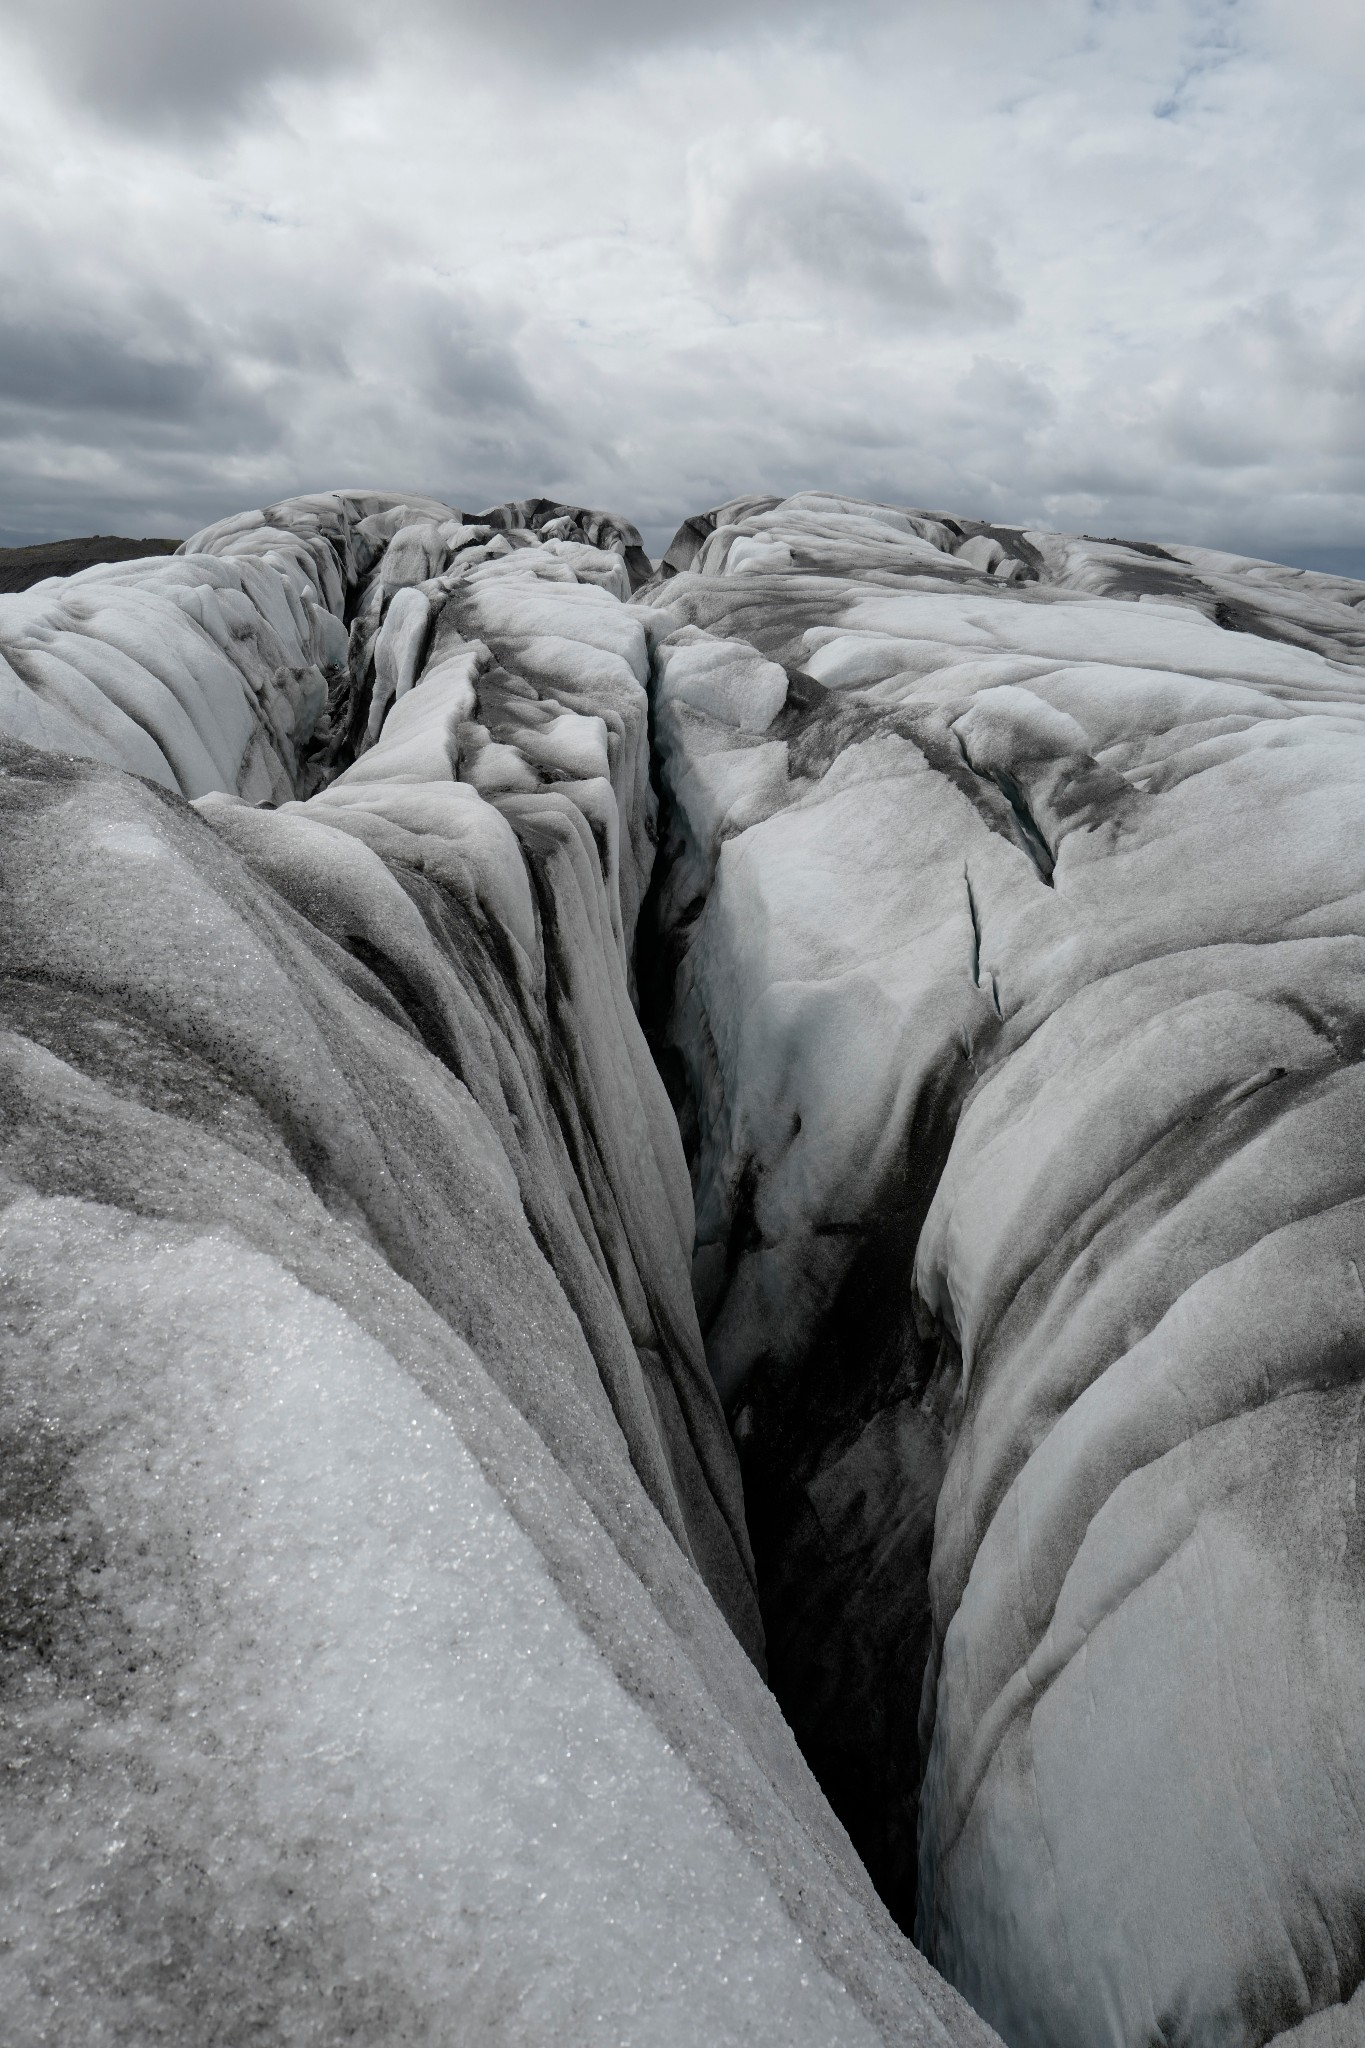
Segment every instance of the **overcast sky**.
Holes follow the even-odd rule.
[[[1362,0],[879,0],[830,8],[808,0],[135,0],[0,0],[0,540],[99,531],[167,535],[290,492],[352,483],[427,490],[467,508],[534,491],[613,508],[640,523],[656,553],[682,515],[747,490],[819,486],[970,515],[1138,537],[1175,538],[1365,573],[1365,14]]]

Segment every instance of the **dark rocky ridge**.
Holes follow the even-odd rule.
[[[0,592],[19,592],[50,576],[70,576],[96,564],[134,560],[161,554],[173,554],[180,544],[178,540],[161,538],[136,540],[120,536],[99,535],[0,548]]]

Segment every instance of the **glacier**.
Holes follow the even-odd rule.
[[[686,520],[658,565],[624,520],[539,498],[468,514],[432,499],[357,489],[299,498],[217,523],[168,556],[101,565],[0,598],[0,1236],[4,1995],[15,2042],[910,2043],[1337,2048],[1365,2018],[1360,1458],[1365,1347],[1360,1051],[1365,1042],[1365,586],[1198,549],[1027,531],[814,493],[744,498]]]

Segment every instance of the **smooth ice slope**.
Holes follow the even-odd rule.
[[[6,1798],[0,1805],[0,1994],[12,2043],[660,2043],[987,2043],[989,2033],[894,1930],[761,1681],[762,1637],[734,1452],[704,1358],[689,1282],[693,1202],[675,1124],[628,995],[635,925],[652,862],[647,619],[624,603],[647,569],[629,528],[539,500],[470,519],[430,502],[343,492],[225,521],[171,560],[96,571],[0,603],[10,688],[0,744],[0,1665]]]
[[[1358,1484],[1365,1349],[1365,587],[1204,552],[1000,530],[814,495],[741,501],[680,530],[649,603],[667,849],[648,948],[650,1016],[694,1160],[698,1238],[693,1277],[712,1367],[740,1440],[774,1686],[884,1892],[936,1962],[1016,2048],[1141,2048],[1156,2040],[1217,2048],[1357,2037],[1365,1875],[1365,1616]]]

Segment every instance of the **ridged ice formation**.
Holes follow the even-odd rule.
[[[0,601],[0,1582],[6,2029],[21,2048],[82,2042],[982,2043],[990,2032],[894,1928],[825,1795],[900,1923],[1014,2048],[1340,2047],[1361,2025],[1365,1650],[1357,1479],[1365,1372],[1365,588],[1205,552],[1020,532],[824,497],[747,499],[686,522],[657,572],[623,522],[538,499],[466,516],[433,501],[342,491],[223,521],[168,558],[104,566]]]

